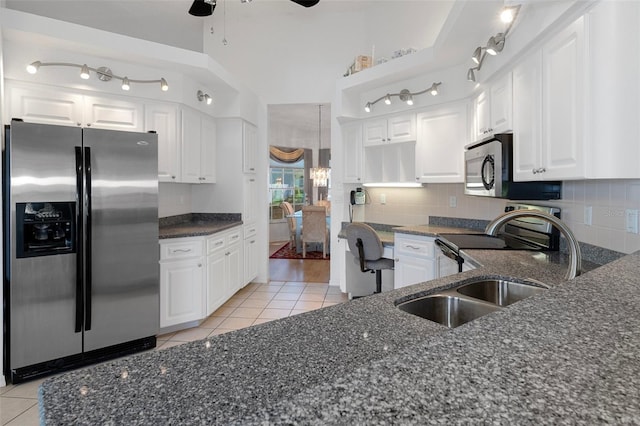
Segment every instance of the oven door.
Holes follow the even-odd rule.
[[[472,195],[494,197],[500,197],[502,193],[501,171],[502,167],[502,149],[501,142],[497,140],[493,140],[482,144],[469,147],[465,154],[465,194]]]

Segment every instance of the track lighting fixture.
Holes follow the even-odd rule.
[[[407,89],[402,89],[399,93],[395,93],[387,94],[371,102],[367,102],[364,108],[365,112],[370,113],[373,105],[383,100],[385,104],[390,105],[392,97],[399,97],[400,100],[411,106],[411,105],[415,104],[413,100],[415,96],[427,93],[427,92],[434,96],[438,95],[439,91],[438,88],[442,83],[440,82],[436,83],[434,82],[430,87],[424,90],[417,92],[411,92]]]
[[[506,37],[513,25],[521,6],[517,5],[518,6],[504,7],[500,15],[502,22],[508,24],[504,32],[500,32],[495,35],[490,37],[485,47],[480,46],[475,49],[472,58],[473,62],[478,66],[469,69],[467,73],[467,80],[474,82],[476,81],[475,71],[480,71],[487,54],[494,56],[501,52],[504,48]]]
[[[154,84],[160,83],[161,91],[167,91],[169,87],[167,81],[163,78],[156,80],[143,80],[131,79],[113,74],[111,70],[107,67],[92,68],[85,64],[66,63],[56,62],[44,63],[40,61],[36,61],[26,66],[27,73],[36,74],[41,67],[52,66],[56,66],[80,68],[80,77],[86,80],[90,78],[90,71],[95,72],[97,77],[101,81],[107,82],[114,78],[118,80],[122,81],[122,90],[129,91],[131,83],[156,83]]]
[[[210,95],[205,93],[200,90],[198,90],[197,93],[197,98],[200,102],[204,102],[207,104],[205,105],[210,105],[213,103],[213,99]]]

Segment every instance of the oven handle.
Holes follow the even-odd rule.
[[[435,239],[435,243],[445,256],[457,262],[458,266],[458,272],[462,272],[462,265],[464,262],[464,258],[451,248],[439,239]]]

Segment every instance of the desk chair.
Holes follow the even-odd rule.
[[[326,218],[326,208],[323,206],[306,206],[302,208],[302,234],[303,258],[306,258],[306,244],[310,242],[317,242],[323,244],[323,258],[326,258],[328,239],[328,232]]]
[[[376,277],[376,289],[374,293],[380,293],[382,290],[382,269],[394,269],[394,259],[382,258],[383,252],[383,245],[376,231],[369,225],[362,223],[352,223],[346,227],[346,234],[349,248],[354,257],[355,262],[360,265],[361,272],[368,272],[375,273]]]
[[[290,237],[290,247],[296,248],[297,244],[296,237],[296,226],[297,226],[295,217],[293,217],[294,213],[293,206],[289,202],[284,201],[280,205],[288,224]]]

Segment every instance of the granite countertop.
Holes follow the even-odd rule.
[[[640,252],[622,258],[569,281],[565,281],[566,256],[516,251],[469,250],[466,254],[484,265],[478,269],[364,298],[163,350],[139,354],[47,379],[40,388],[41,417],[44,424],[343,424],[560,423],[583,424],[606,423],[636,423],[640,421],[640,336],[637,325],[640,320],[640,280]],[[549,290],[452,330],[396,309],[398,302],[476,277],[534,278],[550,286]]]
[[[163,218],[159,219],[159,239],[182,238],[186,237],[207,236],[237,226],[242,225],[241,214],[227,214],[191,213],[182,215]]]

